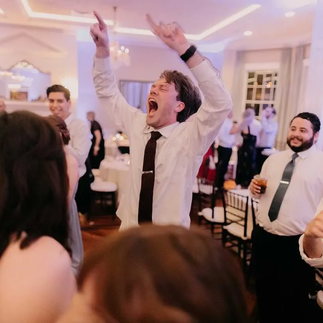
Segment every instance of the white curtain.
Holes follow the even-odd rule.
[[[130,105],[139,109],[146,113],[146,104],[147,96],[150,90],[152,83],[148,82],[140,82],[124,81],[120,81],[119,85],[121,94],[125,97],[126,100]]]
[[[303,64],[305,48],[302,46],[294,49],[293,53],[291,49],[285,49],[282,51],[280,67],[277,100],[277,105],[276,103],[279,128],[276,140],[276,148],[283,151],[286,147],[286,139],[289,128],[289,124],[292,118],[298,113],[301,96],[301,91],[303,76]]]
[[[241,119],[241,112],[245,110],[242,106],[242,105],[245,100],[245,93],[243,92],[245,79],[246,78],[245,61],[245,52],[238,52],[237,55],[236,71],[234,79],[232,94],[233,105],[234,119],[239,120]]]

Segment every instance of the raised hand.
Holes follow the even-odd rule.
[[[95,11],[93,13],[97,19],[98,23],[94,24],[90,29],[90,34],[97,48],[96,55],[99,58],[104,58],[109,56],[110,54],[109,43],[109,39],[107,26],[101,16]]]
[[[314,238],[318,238],[323,239],[323,211],[322,211],[310,222],[308,224],[305,231],[305,235]]]
[[[183,31],[177,23],[175,22],[169,24],[165,24],[161,22],[157,25],[153,20],[149,14],[147,14],[146,17],[149,24],[153,33],[157,36],[169,47],[174,50],[180,55],[184,54],[190,46],[188,41],[185,36]]]

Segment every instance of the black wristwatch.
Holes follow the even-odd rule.
[[[185,62],[186,62],[194,55],[197,50],[197,47],[195,45],[191,45],[184,54],[183,54],[179,57]]]

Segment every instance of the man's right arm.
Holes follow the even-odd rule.
[[[131,127],[134,114],[140,111],[132,107],[127,103],[125,99],[119,91],[117,84],[116,78],[111,67],[110,57],[104,58],[100,58],[94,57],[93,76],[94,84],[96,91],[97,95],[103,108],[107,114],[113,121],[116,126],[121,130],[128,134],[128,131]]]
[[[91,27],[90,33],[96,46],[96,52],[94,60],[93,72],[93,76],[96,92],[103,107],[109,116],[114,122],[118,128],[119,128],[129,135],[128,129],[131,128],[133,116],[140,111],[129,105],[119,91],[117,84],[116,78],[112,70],[110,59],[110,49],[108,31],[107,26],[101,16],[96,12],[94,12],[98,22]]]

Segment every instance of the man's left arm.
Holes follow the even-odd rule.
[[[205,99],[192,121],[186,129],[187,133],[187,140],[190,144],[190,148],[193,154],[203,155],[211,145],[219,131],[225,119],[232,108],[232,101],[230,96],[222,81],[218,71],[214,68],[210,62],[197,51],[185,62],[191,70],[196,79]],[[148,14],[147,19],[154,34],[160,38],[167,46],[176,52],[180,56],[184,54],[191,46],[182,30],[177,23],[166,24],[161,23],[157,25]]]
[[[77,159],[79,167],[81,167],[84,165],[89,153],[90,147],[91,147],[90,132],[88,127],[83,121],[79,120],[78,119],[78,123],[73,130],[74,131],[70,131],[71,135],[71,140],[69,146],[69,150],[73,156]]]
[[[219,73],[206,58],[205,60],[191,69],[200,89],[204,96],[204,100],[188,129],[189,142],[195,154],[204,154],[210,146],[214,140],[214,139],[220,130],[222,125],[232,108],[232,100],[227,90],[224,85]]]

